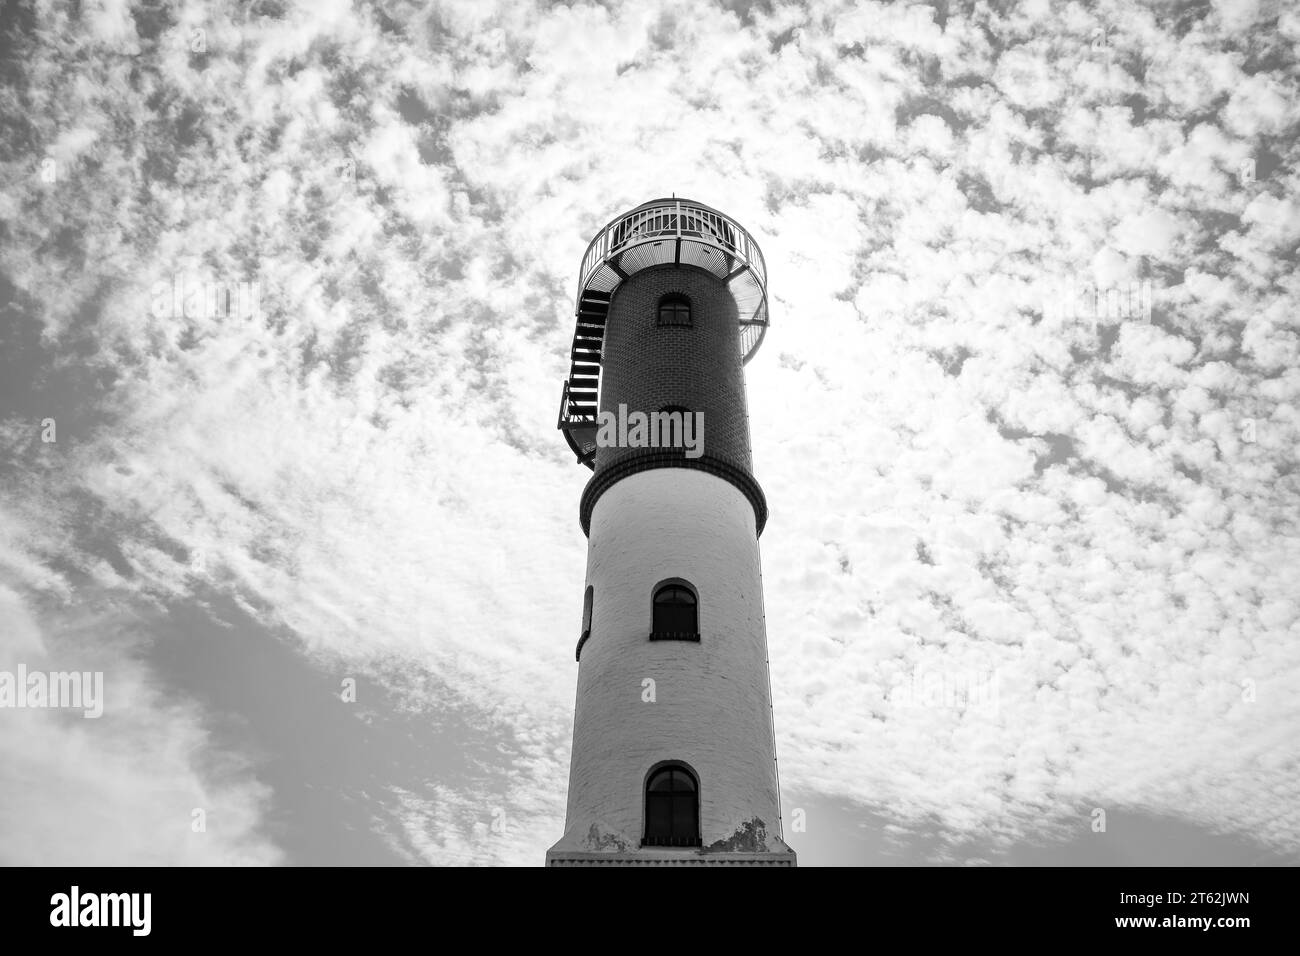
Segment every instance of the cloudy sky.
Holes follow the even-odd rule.
[[[585,557],[577,504],[585,478],[555,427],[581,253],[601,224],[637,203],[676,192],[729,212],[751,231],[767,256],[772,327],[747,373],[756,472],[772,510],[761,542],[786,835],[803,863],[1300,863],[1300,283],[1295,266],[1300,234],[1300,11],[1276,0],[1176,3],[484,2],[41,3],[4,7],[0,102],[0,670],[104,672],[104,716],[54,709],[0,709],[0,863],[537,864],[562,831]],[[186,290],[243,284],[246,305],[212,313]]]

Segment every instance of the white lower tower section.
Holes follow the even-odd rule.
[[[594,588],[590,635],[581,649],[565,833],[547,855],[547,865],[634,864],[726,864],[795,865],[795,855],[782,840],[759,553],[753,505],[732,483],[703,471],[661,466],[623,478],[601,495],[591,517],[586,584]],[[698,778],[700,848],[643,847],[646,778],[664,763],[686,764]],[[684,579],[697,593],[700,642],[651,641],[653,591],[666,579]]]

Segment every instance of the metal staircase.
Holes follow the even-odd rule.
[[[571,370],[563,388],[558,427],[564,431],[566,440],[579,462],[593,469],[596,444],[599,375],[605,325],[612,293],[584,289],[579,300],[576,325],[571,354]]]

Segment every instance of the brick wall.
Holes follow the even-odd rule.
[[[584,531],[597,498],[610,486],[610,479],[645,467],[684,466],[708,471],[742,487],[758,515],[759,531],[766,517],[766,506],[753,476],[748,419],[736,304],[724,283],[701,268],[668,265],[643,270],[622,283],[613,297],[605,327],[599,409],[616,413],[619,405],[649,414],[668,406],[679,406],[704,415],[703,459],[686,459],[684,450],[645,449],[608,447],[597,450],[594,475],[582,505]],[[659,299],[670,292],[685,295],[691,303],[691,326],[661,326],[656,322]]]

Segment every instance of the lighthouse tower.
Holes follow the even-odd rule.
[[[581,629],[577,644],[578,680],[565,832],[547,854],[547,865],[795,865],[795,853],[783,842],[758,541],[768,513],[764,495],[752,472],[743,364],[758,350],[768,323],[765,262],[757,245],[737,221],[705,205],[677,198],[648,202],[611,221],[592,241],[582,261],[569,377],[563,387],[558,425],[579,461],[594,471],[581,496],[579,515],[589,543]]]

